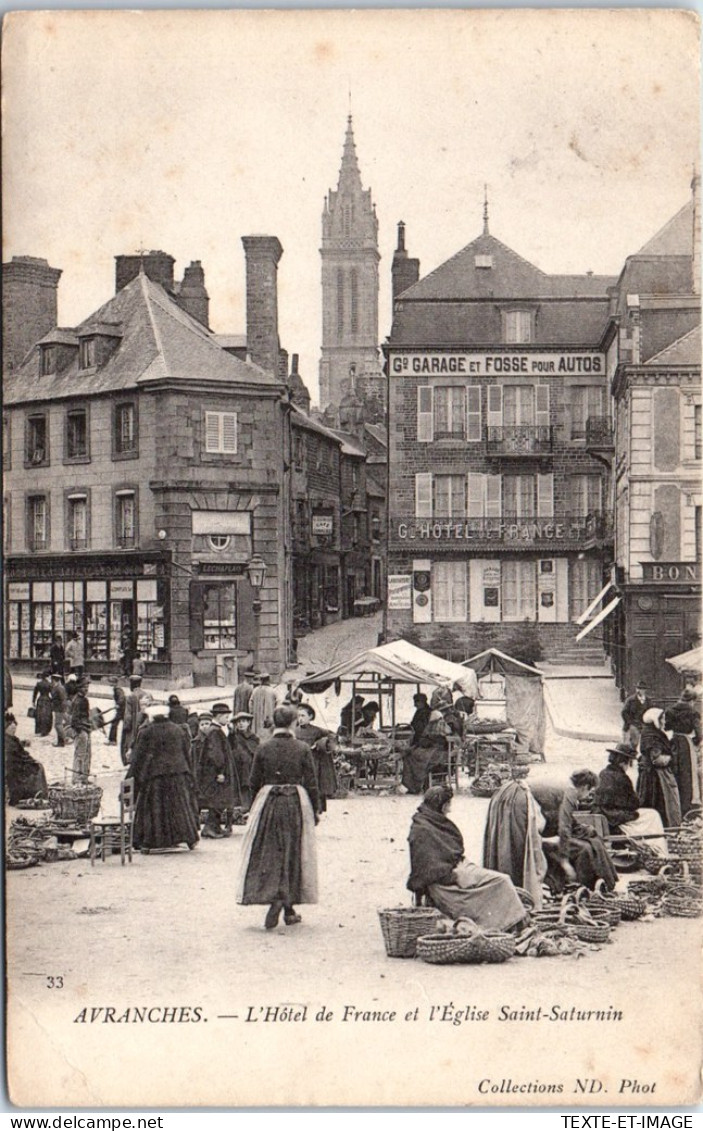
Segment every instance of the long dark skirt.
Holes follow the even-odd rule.
[[[138,796],[134,824],[134,847],[152,849],[173,847],[183,843],[193,846],[198,840],[199,816],[192,778],[184,773],[155,777],[148,781],[140,791]]]
[[[268,904],[280,899],[284,904],[291,905],[301,902],[301,844],[303,821],[299,797],[296,791],[281,793],[272,791],[265,801],[251,849],[242,900],[242,904]]]
[[[53,726],[53,709],[51,699],[47,696],[39,695],[35,704],[35,733],[39,736],[46,736],[50,734]]]
[[[327,800],[336,794],[338,786],[333,757],[329,751],[313,749],[313,754],[317,772],[320,806],[320,811],[325,812]]]
[[[15,805],[19,802],[40,796],[45,799],[48,795],[48,789],[45,771],[42,765],[28,756],[28,761],[15,768],[7,768],[5,783],[7,792],[8,804]]]
[[[429,747],[414,747],[404,754],[401,780],[403,785],[410,794],[421,794],[428,787],[430,771],[441,772],[447,769],[447,754],[443,749],[437,746]]]
[[[644,761],[641,765],[636,789],[641,807],[654,809],[661,815],[663,826],[668,827],[675,827],[681,824],[681,805],[676,780],[670,767],[655,768]]]

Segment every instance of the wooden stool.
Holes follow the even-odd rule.
[[[105,862],[108,852],[112,854],[113,847],[119,845],[122,866],[127,857],[132,864],[133,852],[134,781],[131,777],[120,782],[119,799],[119,816],[96,818],[90,824],[90,853],[91,867],[95,863],[99,840],[101,860]]]

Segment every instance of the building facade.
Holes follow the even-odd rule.
[[[579,647],[575,621],[603,586],[604,569],[613,555],[608,472],[600,451],[612,445],[605,356],[600,344],[608,314],[608,289],[615,280],[605,276],[548,276],[490,235],[486,215],[482,235],[422,280],[418,262],[407,258],[404,227],[399,230],[399,247],[394,260],[394,310],[391,334],[385,346],[389,390],[388,585],[386,634],[408,638],[443,654],[462,659],[489,645],[510,649],[521,632],[538,641],[545,658],[603,660],[602,646],[592,638]]]
[[[348,119],[337,189],[328,191],[322,216],[322,340],[319,370],[320,404],[322,408],[338,406],[351,381],[357,391],[370,400],[383,399],[385,385],[379,358],[378,312],[379,278],[378,223],[370,189],[363,189],[356,152],[351,115]]]
[[[701,599],[701,379],[699,178],[695,178],[693,199],[636,254],[628,258],[614,293],[609,348],[616,427],[616,453],[614,471],[615,517],[615,567],[606,600],[618,600],[608,621],[615,676],[623,695],[630,692],[638,680],[644,680],[661,703],[677,698],[682,679],[665,660],[700,643]]]
[[[291,577],[286,547],[290,542],[287,405],[277,368],[276,270],[282,249],[276,237],[246,237],[248,334],[252,361],[243,361],[223,350],[206,327],[204,282],[197,265],[189,290],[199,309],[189,314],[170,292],[173,260],[162,253],[116,259],[116,295],[77,328],[51,328],[19,366],[4,379],[4,467],[6,656],[15,667],[33,669],[47,657],[53,634],[75,632],[84,640],[87,670],[95,674],[119,671],[125,645],[142,653],[148,676],[168,687],[231,681],[238,667],[254,663],[278,673],[289,662],[292,643]],[[251,562],[267,567],[261,589],[252,589]]]

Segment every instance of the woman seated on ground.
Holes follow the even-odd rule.
[[[412,819],[409,840],[411,871],[406,887],[418,895],[425,895],[439,911],[453,919],[467,917],[484,929],[508,930],[526,919],[526,912],[511,880],[506,876],[471,863],[465,859],[463,838],[459,828],[446,816],[454,793],[448,785],[430,787]]]
[[[581,885],[593,889],[597,880],[602,878],[608,890],[613,890],[617,881],[617,875],[604,842],[591,828],[578,826],[575,816],[579,806],[589,797],[598,781],[596,775],[588,770],[580,770],[571,775],[570,784],[566,787],[536,783],[532,790],[533,796],[542,811],[546,823],[542,831],[542,845],[548,866],[546,882],[554,892],[561,892],[569,880],[575,880]]]
[[[664,729],[665,712],[662,708],[653,707],[644,712],[640,741],[639,775],[637,785],[637,793],[643,806],[657,810],[665,827],[678,827],[681,823],[681,805],[677,782],[672,768],[673,752],[669,736]]]
[[[315,725],[316,712],[309,703],[300,703],[297,708],[297,723],[295,731],[295,737],[309,746],[312,752],[316,770],[319,794],[319,812],[326,812],[326,801],[337,793],[337,780],[333,757],[333,753],[336,748],[336,739],[330,732]]]
[[[666,853],[667,847],[660,815],[656,810],[640,807],[638,795],[626,770],[637,758],[637,752],[627,743],[621,743],[608,750],[608,764],[600,773],[594,795],[593,811],[601,813],[608,822],[609,830],[612,835],[622,834],[626,836],[661,835],[661,841],[649,839],[648,844],[656,850]]]
[[[30,755],[24,744],[16,735],[17,721],[13,713],[6,711],[4,717],[5,788],[9,805],[15,805],[22,801],[38,797],[46,798],[48,794],[46,776],[43,766]]]

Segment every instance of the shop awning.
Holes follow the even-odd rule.
[[[671,665],[679,672],[701,672],[703,665],[703,647],[699,646],[672,657],[667,658],[666,662]]]
[[[615,608],[621,601],[621,597],[617,596],[605,606],[575,638],[577,642],[584,638],[587,634],[605,619]]]
[[[601,602],[611,586],[611,581],[608,581],[604,587],[592,601],[580,616],[576,619],[576,623],[580,625],[586,622],[598,605]]]

